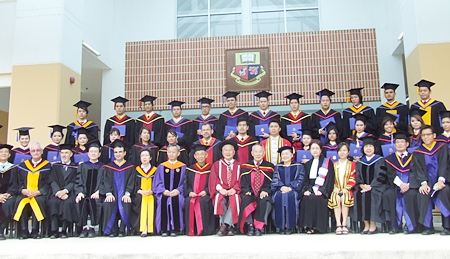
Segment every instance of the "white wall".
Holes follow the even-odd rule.
[[[0,88],[5,87],[11,87],[11,82],[12,62],[13,56],[14,34],[15,29],[16,9],[16,2],[0,2],[0,68]],[[0,103],[9,103],[9,94],[7,95],[0,95]],[[7,111],[8,109],[4,110]]]
[[[378,62],[379,69],[380,85],[386,82],[396,83],[400,84],[397,94],[397,100],[405,102],[404,76],[403,73],[402,60],[401,56],[397,56],[391,55],[398,46],[397,38],[401,31],[398,25],[399,19],[395,18],[395,7],[398,6],[398,2],[390,0],[379,0],[375,1],[369,0],[320,0],[319,13],[320,11],[320,24],[321,30],[336,30],[351,29],[372,28],[376,29]]]

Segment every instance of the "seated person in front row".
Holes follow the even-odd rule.
[[[72,154],[72,144],[61,144],[59,147],[61,162],[53,164],[50,176],[50,196],[48,200],[48,204],[51,220],[51,239],[59,238],[67,238],[67,228],[71,226],[72,223],[78,221],[78,216],[75,209],[74,189],[78,168],[76,164],[71,162]],[[58,230],[62,225],[62,230],[60,234],[58,234]]]
[[[197,162],[187,168],[184,184],[185,204],[185,217],[186,231],[189,236],[211,235],[214,234],[215,229],[216,217],[213,216],[213,209],[209,191],[208,183],[212,164],[205,162],[209,154],[205,151],[208,147],[201,145],[192,146],[192,152],[194,152],[194,157]]]
[[[418,190],[417,198],[419,213],[419,222],[424,228],[422,235],[428,235],[433,234],[434,230],[432,218],[432,212],[434,205],[438,208],[442,215],[442,224],[444,229],[440,235],[450,235],[450,188],[447,181],[450,179],[450,174],[448,169],[449,163],[449,150],[445,144],[435,142],[436,134],[432,126],[426,125],[421,128],[421,137],[423,144],[414,150],[411,164],[410,177],[410,188],[416,191]]]
[[[275,166],[271,188],[273,193],[274,209],[272,214],[276,227],[280,230],[280,234],[292,234],[296,227],[299,219],[299,208],[301,200],[300,197],[301,197],[300,193],[304,179],[305,172],[302,164],[292,162],[294,155],[294,147],[285,146],[280,148],[278,151],[283,161]]]
[[[237,150],[237,146],[235,142],[230,140],[222,141],[219,147],[222,152],[223,158],[215,162],[212,166],[208,186],[209,184],[209,189],[214,208],[214,214],[220,217],[220,228],[217,235],[222,236],[234,236],[235,232],[235,226],[237,225],[238,221],[240,201],[240,188],[239,177],[241,165],[234,157]]]
[[[31,212],[32,216],[32,230],[31,237],[35,239],[40,239],[39,230],[39,222],[43,220],[46,216],[46,208],[47,196],[49,192],[49,188],[48,184],[51,167],[50,163],[46,160],[42,160],[43,149],[40,143],[36,142],[30,145],[31,158],[32,158],[21,163],[16,171],[17,175],[17,188],[14,189],[17,191],[14,220],[20,222],[22,233],[18,239],[28,239],[28,219]]]
[[[12,147],[11,145],[4,144],[0,144],[0,203],[0,240],[6,240],[4,233],[12,216],[13,211],[14,207],[15,197],[14,198],[15,192],[13,188],[17,187],[15,183],[16,179],[16,173],[17,167],[8,161]]]
[[[261,236],[264,225],[267,224],[267,218],[272,209],[271,187],[272,178],[274,169],[273,164],[263,160],[264,154],[264,147],[259,144],[255,144],[252,148],[252,156],[255,158],[242,165],[240,177],[241,193],[241,205],[239,219],[240,232],[244,234],[244,226],[246,222],[248,226],[247,233],[248,236]]]
[[[100,188],[100,193],[105,193],[106,197],[103,206],[104,221],[103,222],[104,234],[113,237],[125,237],[125,228],[131,229],[130,217],[132,197],[135,183],[135,171],[134,166],[128,163],[125,159],[126,152],[125,149],[125,143],[121,140],[117,138],[112,144],[115,160],[107,165],[104,166],[104,181]],[[120,226],[118,226],[119,218],[121,221]]]
[[[262,141],[261,144],[265,149],[265,153],[264,160],[265,160],[275,165],[281,161],[281,159],[277,151],[280,147],[285,146],[291,146],[291,143],[287,140],[281,137],[280,135],[281,129],[281,125],[279,121],[274,120],[269,123],[269,129],[270,137]]]
[[[186,168],[185,164],[177,160],[180,154],[180,146],[171,144],[167,148],[168,161],[161,163],[157,168],[154,179],[153,188],[157,201],[156,220],[156,225],[157,233],[161,233],[163,237],[171,236],[174,237],[184,230],[184,219],[183,215],[184,203],[184,192],[183,185]]]

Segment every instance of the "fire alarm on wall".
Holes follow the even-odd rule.
[[[70,77],[70,84],[74,84],[75,83],[75,79],[72,75],[72,77]]]

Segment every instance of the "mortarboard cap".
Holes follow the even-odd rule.
[[[413,109],[410,109],[409,114],[410,116],[417,115],[421,116],[421,117],[427,113],[427,112],[428,111],[415,108],[411,108]]]
[[[389,83],[384,83],[381,87],[382,89],[387,90],[391,89],[395,91],[398,88],[399,84]]]
[[[201,104],[210,104],[210,106],[212,102],[215,102],[213,101],[215,100],[211,99],[205,97],[203,97],[196,102],[199,102]]]
[[[194,153],[198,151],[206,151],[208,147],[200,144],[197,144],[192,147],[191,148],[191,149]]]
[[[226,140],[219,143],[219,149],[222,150],[225,145],[232,145],[235,151],[238,151],[238,147],[236,142],[232,140]]]
[[[304,98],[302,97],[304,96],[296,93],[292,93],[284,97],[286,98],[290,100],[290,101],[293,100],[298,100],[298,102],[300,98]]]
[[[371,135],[369,136],[367,136],[362,139],[363,143],[363,148],[366,145],[370,145],[368,144],[375,146],[375,138]]]
[[[439,115],[442,121],[443,118],[450,118],[450,111],[444,110],[445,111],[441,111],[440,110]]]
[[[364,114],[360,113],[358,113],[351,116],[354,118],[355,118],[355,122],[359,120],[365,123],[366,124],[369,119],[370,121],[370,118]]]
[[[290,150],[292,154],[293,152],[294,154],[294,150],[292,146],[283,146],[281,147],[276,151],[281,154],[284,150]]]
[[[145,96],[140,99],[140,100],[142,103],[149,102],[153,105],[153,102],[158,98],[153,96],[147,95],[145,95]]]
[[[181,107],[185,102],[174,100],[168,103],[169,106],[170,104],[171,109],[174,107]]]
[[[397,117],[395,115],[388,113],[386,113],[383,117],[382,121],[388,120],[388,119],[393,121],[394,122],[396,121]]]
[[[58,147],[58,148],[60,151],[63,150],[71,150],[75,147],[71,144],[60,144]]]
[[[87,136],[88,134],[88,133],[87,129],[86,129],[82,127],[79,128],[74,130],[75,131],[76,131],[78,137],[80,134],[83,134]]]
[[[9,150],[10,150],[14,147],[12,145],[4,144],[0,144],[0,150],[6,148]]]
[[[86,144],[86,150],[88,150],[92,147],[101,148],[101,144],[99,140],[98,139],[94,139],[96,140],[91,141]]]
[[[224,94],[223,95],[224,97],[229,98],[235,98],[241,93],[234,91],[229,91]]]
[[[111,146],[112,148],[121,147],[125,148],[126,146],[125,142],[123,140],[117,139],[111,144]]]
[[[321,90],[317,92],[316,91],[316,95],[317,95],[321,98],[322,96],[326,96],[330,97],[334,95],[335,93],[327,89],[323,89]]]
[[[407,132],[402,131],[398,131],[393,135],[394,139],[403,139],[408,141],[409,142],[411,134]]]
[[[117,97],[116,97],[110,100],[113,102],[116,103],[122,103],[124,104],[129,101],[129,100],[123,97],[119,96]]]
[[[362,96],[362,95],[361,91],[365,88],[352,88],[354,89],[350,89],[346,91],[350,93],[350,95],[358,95]]]
[[[256,97],[260,98],[264,98],[263,97],[267,98],[272,95],[272,94],[266,91],[262,91],[253,95]]]
[[[52,126],[47,126],[51,128],[52,128],[52,133],[57,132],[63,133],[63,129],[67,128],[66,127],[61,125],[50,125]]]
[[[31,134],[29,134],[29,130],[34,129],[35,128],[29,127],[21,127],[19,128],[13,129],[18,131],[20,136],[27,136]]]
[[[91,103],[81,100],[80,101],[74,104],[73,106],[79,108],[83,108],[81,109],[87,110],[87,109],[91,104]]]
[[[325,128],[326,132],[328,132],[332,130],[335,130],[337,134],[338,132],[337,126],[335,122],[332,121],[328,123]]]
[[[313,131],[309,129],[304,129],[300,130],[302,131],[302,136],[305,135],[312,136],[313,135]]]
[[[434,84],[435,86],[435,83],[424,79],[421,80],[414,85],[414,86],[421,87],[427,87],[429,90]]]

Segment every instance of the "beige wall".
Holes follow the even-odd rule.
[[[2,143],[6,143],[7,138],[8,126],[8,113],[4,111],[0,111],[0,125],[1,125],[4,127],[0,129],[0,142]]]
[[[432,98],[442,101],[449,110],[450,108],[450,97],[449,93],[450,79],[450,43],[439,43],[435,44],[419,44],[416,48],[406,59],[406,69],[408,89],[411,104],[419,100],[417,89],[414,84],[423,78],[436,83],[436,85],[432,87]]]
[[[38,141],[45,145],[50,143],[49,135],[50,129],[46,126],[54,124],[66,125],[75,120],[75,107],[72,106],[80,99],[80,88],[81,78],[79,74],[59,63],[49,64],[14,66],[12,70],[12,83],[10,97],[9,121],[8,134],[8,142],[17,144],[15,140],[16,133],[12,129],[24,126],[34,127],[35,129],[30,131],[31,141]],[[75,83],[71,85],[68,79],[72,76],[75,77]]]

